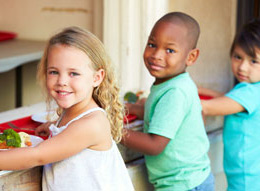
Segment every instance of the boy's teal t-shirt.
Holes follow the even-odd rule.
[[[224,122],[223,140],[224,144],[224,169],[227,177],[228,185],[228,191],[253,191],[260,190],[260,82],[256,83],[248,83],[244,82],[236,85],[226,96],[232,99],[237,102],[244,107],[246,111],[226,116]]]
[[[163,190],[167,191],[171,190],[178,191],[182,191],[191,189],[201,184],[208,176],[210,172],[210,162],[207,154],[209,147],[209,142],[204,127],[201,111],[201,106],[196,86],[190,77],[188,73],[183,73],[161,84],[152,86],[145,105],[144,128],[144,132],[147,133],[155,134],[169,138],[170,140],[163,152],[158,155],[154,156],[145,155],[146,163],[150,182],[154,185],[156,190]]]

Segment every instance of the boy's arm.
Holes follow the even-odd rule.
[[[224,95],[224,93],[222,92],[220,92],[206,88],[200,87],[198,87],[198,93],[201,95],[206,95],[214,97],[219,97]]]
[[[240,112],[245,111],[245,108],[237,102],[230,98],[226,96],[222,96],[220,97],[215,98],[208,100],[201,100],[202,108],[204,116],[205,115],[227,115],[236,113]]]
[[[135,115],[139,118],[137,119],[143,119],[144,117],[144,106],[146,99],[141,99],[143,100],[139,100],[137,103],[131,104],[133,103],[127,103],[125,104],[126,112],[127,113]]]
[[[144,132],[135,131],[128,129],[124,129],[125,131],[124,137],[122,139],[121,144],[125,145],[125,146],[142,153],[148,155],[157,155],[161,153],[164,149],[170,140],[170,139],[165,137],[153,134],[143,133]]]

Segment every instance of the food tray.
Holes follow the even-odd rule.
[[[137,119],[137,116],[135,115],[129,114],[125,116],[124,119],[124,123],[126,124],[131,122]]]
[[[199,97],[201,100],[208,100],[213,98],[213,97],[208,95],[204,95],[200,94]]]
[[[2,132],[6,129],[10,129],[10,128],[17,132],[23,132],[27,133],[31,135],[35,135],[35,130],[38,126],[42,124],[43,123],[36,122],[31,119],[31,116],[27,116],[29,117],[26,117],[3,123],[0,124],[0,132]],[[47,137],[43,136],[39,136],[42,137],[40,138],[47,139]],[[17,127],[18,128],[13,128],[12,125],[12,124]]]
[[[16,38],[17,34],[12,32],[8,32],[0,31],[0,42],[3,41],[12,39]]]

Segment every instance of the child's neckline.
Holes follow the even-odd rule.
[[[183,72],[185,73],[178,74],[178,75],[171,78],[161,83],[157,84],[154,84],[151,86],[156,87],[163,86],[165,84],[170,83],[168,82],[173,81],[180,78],[183,78],[183,76],[189,76],[189,73],[187,72]]]
[[[58,128],[62,127],[67,126],[74,121],[75,121],[90,113],[97,111],[101,111],[105,113],[105,110],[102,108],[98,107],[94,107],[94,108],[89,109],[81,113],[67,122],[65,125],[59,126],[61,121],[65,114],[65,111],[63,112],[57,121],[55,125]]]

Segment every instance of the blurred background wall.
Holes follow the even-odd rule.
[[[25,0],[11,0],[13,1],[0,0],[0,30],[16,32],[19,39],[25,39],[46,41],[50,36],[62,28],[68,26],[75,25],[88,29],[100,38],[104,43],[110,55],[116,66],[116,70],[119,77],[119,81],[122,88],[122,94],[127,91],[134,91],[143,90],[148,92],[153,80],[144,66],[142,57],[144,48],[150,31],[156,20],[169,11],[182,11],[192,16],[200,23],[201,29],[201,34],[198,45],[200,51],[200,55],[197,63],[188,70],[197,84],[218,90],[225,91],[229,90],[233,84],[233,77],[231,73],[229,61],[229,49],[235,32],[236,22],[236,12],[237,0],[168,0],[100,0],[59,0],[55,1],[47,0],[43,1]],[[23,96],[22,101],[23,105],[33,104],[43,100],[41,92],[36,82],[35,77],[36,68],[38,62],[32,62],[22,66],[23,78]],[[3,73],[0,73],[0,85],[1,89],[0,98],[0,111],[11,109],[14,107],[14,96],[15,90],[14,86],[15,76],[14,70]]]
[[[79,26],[89,30],[96,35],[102,40],[103,34],[103,0],[59,0],[55,1],[51,0],[40,1],[28,0],[14,0],[8,1],[4,0],[0,0],[0,31],[9,31],[17,33],[19,39],[26,39],[40,41],[45,41],[52,35],[64,27],[71,26]],[[22,95],[22,105],[27,105],[36,103],[43,100],[42,93],[36,81],[36,72],[38,61],[29,63],[22,66]],[[0,73],[0,111],[3,111],[11,109],[15,107],[15,71],[12,70],[4,73]]]

